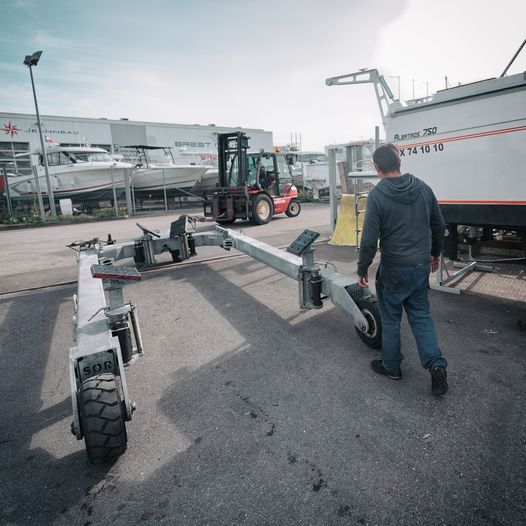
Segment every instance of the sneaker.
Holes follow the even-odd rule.
[[[432,386],[431,384],[432,395],[442,395],[446,393],[448,389],[447,378],[447,371],[445,367],[441,366],[436,366],[438,367],[433,368],[431,372]]]
[[[371,363],[371,368],[375,373],[384,375],[391,379],[395,380],[399,380],[403,377],[400,369],[393,371],[389,371],[384,368],[381,360],[373,360]]]

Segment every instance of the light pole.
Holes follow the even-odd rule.
[[[43,133],[40,118],[32,70],[32,66],[36,66],[43,51],[36,51],[32,56],[27,55],[25,58],[23,63],[28,66],[30,73],[32,87],[35,105],[37,121],[39,132],[45,174],[49,201],[51,213],[52,216],[56,216],[56,210],[50,177]]]

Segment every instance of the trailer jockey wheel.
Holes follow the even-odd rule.
[[[291,200],[285,213],[288,217],[295,217],[299,215],[301,210],[301,206],[299,200],[295,199],[291,199]]]
[[[252,214],[250,218],[250,221],[252,224],[259,225],[267,224],[272,219],[273,213],[273,204],[272,199],[268,195],[263,193],[259,193],[254,197],[252,199]]]
[[[363,332],[355,327],[356,332],[362,341],[369,347],[373,349],[380,349],[382,345],[382,323],[380,313],[377,304],[376,298],[372,297],[367,299],[357,299],[356,303],[369,324],[369,328],[367,332]]]
[[[127,447],[127,437],[125,425],[125,412],[114,374],[102,374],[86,379],[82,384],[78,399],[79,403],[80,422],[85,441],[86,452],[91,463],[96,464],[112,460],[124,453]]]

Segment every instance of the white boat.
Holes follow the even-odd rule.
[[[295,173],[300,175],[302,186],[314,192],[316,197],[319,191],[327,190],[329,187],[329,164],[328,161],[325,162],[307,163],[303,165],[294,164]]]
[[[132,165],[128,163],[118,162],[112,159],[106,150],[100,148],[83,146],[67,147],[59,145],[46,146],[46,153],[51,186],[55,198],[70,197],[77,194],[90,194],[90,197],[100,197],[111,194],[113,187],[120,189],[124,188],[124,174],[126,169],[131,169]],[[15,199],[33,198],[37,192],[35,178],[31,175],[19,176],[11,173],[8,177],[10,196]],[[39,160],[37,168],[38,181],[42,195],[47,197],[48,191],[41,149],[24,155],[37,155]]]
[[[125,148],[135,148],[137,155],[135,159],[135,167],[132,174],[132,182],[134,191],[144,192],[161,191],[165,188],[169,190],[175,189],[185,191],[190,191],[201,179],[204,174],[211,167],[188,164],[175,164],[170,148],[164,147],[141,145],[125,146]],[[161,156],[157,155],[162,152]]]
[[[495,226],[526,226],[526,77],[525,73],[504,78],[492,79],[439,91],[430,97],[393,110],[386,127],[387,141],[396,144],[400,153],[404,169],[413,173],[431,185],[437,196],[447,222],[465,224],[487,224]]]
[[[195,189],[201,192],[213,189],[219,184],[219,173],[218,168],[208,167],[206,172],[202,176],[201,180],[194,189]]]
[[[287,162],[292,168],[294,184],[299,187],[304,187],[313,190],[319,190],[328,187],[328,159],[326,153],[319,151],[300,151],[294,148],[286,147],[280,149],[280,153],[283,154]]]
[[[526,72],[481,81],[438,91],[431,96],[406,102],[395,100],[383,77],[374,69],[327,79],[327,85],[353,84],[369,82],[374,84],[380,110],[386,133],[386,141],[395,144],[400,152],[403,170],[412,173],[433,187],[447,223],[525,229],[526,222]]]
[[[180,148],[176,153],[177,157],[186,160],[185,165],[199,166],[207,169],[196,183],[190,192],[197,195],[201,194],[214,188],[218,185],[218,153],[189,151],[185,148]]]
[[[330,185],[329,178],[329,163],[327,155],[322,152],[291,152],[286,154],[287,158],[293,156],[294,162],[293,167],[296,172],[301,174],[303,186],[313,192],[316,200],[319,192],[328,191]],[[344,144],[330,145],[329,148],[335,149],[337,164],[345,161],[348,154],[350,155],[351,161],[349,168],[349,172],[370,170],[372,167],[372,153],[374,149],[374,141],[368,140],[354,141]],[[337,186],[340,187],[340,178],[337,174]],[[350,148],[350,152],[346,151]]]

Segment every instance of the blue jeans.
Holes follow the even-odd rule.
[[[424,368],[430,370],[435,367],[440,366],[447,367],[447,361],[443,358],[438,343],[433,321],[430,314],[428,296],[430,264],[424,264],[404,267],[392,266],[381,264],[376,275],[376,291],[383,329],[382,340],[382,363],[384,368],[389,371],[398,371],[403,357],[400,348],[400,323],[403,309],[405,309],[409,323],[416,341],[421,363]]]

